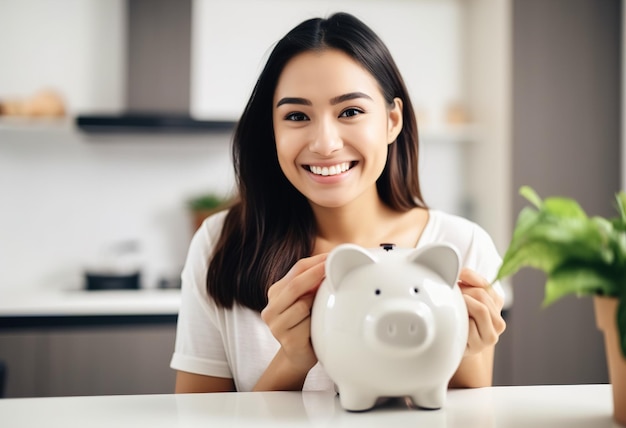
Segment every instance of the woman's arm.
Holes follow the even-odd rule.
[[[201,375],[182,371],[177,371],[175,389],[175,393],[193,393],[216,392],[230,392],[235,391],[233,379]]]
[[[468,355],[464,356],[459,367],[449,383],[449,388],[472,388],[492,386],[494,355],[494,347],[484,349],[480,354]]]
[[[284,350],[281,348],[277,353],[274,358],[261,377],[253,389],[255,391],[297,391],[302,390],[306,376],[311,368],[306,365],[302,367],[294,367],[285,354]]]
[[[467,347],[463,358],[457,371],[449,383],[449,387],[477,387],[490,386],[492,383],[495,346],[499,339],[500,334],[505,330],[506,324],[500,313],[504,303],[501,295],[495,291],[488,281],[472,270],[464,268],[459,275],[459,285],[467,306],[469,318],[469,330]]]

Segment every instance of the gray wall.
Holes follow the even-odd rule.
[[[517,194],[519,187],[526,184],[535,188],[541,196],[561,195],[576,198],[590,215],[614,216],[613,196],[620,186],[620,74],[621,5],[619,0],[513,0],[513,118],[512,179],[513,211],[515,217],[526,204]],[[501,353],[508,355],[509,374],[500,377],[499,383],[539,384],[591,383],[608,381],[602,335],[596,330],[591,298],[570,297],[547,308],[542,308],[544,275],[536,271],[524,268],[513,280],[515,301],[509,318],[509,328],[503,341],[509,348]]]

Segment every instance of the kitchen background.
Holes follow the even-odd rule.
[[[530,184],[542,195],[561,194],[577,198],[591,214],[612,215],[612,194],[625,184],[620,174],[622,7],[620,0],[359,0],[325,1],[302,0],[234,1],[184,0],[65,0],[61,2],[0,0],[0,101],[27,97],[46,87],[61,92],[69,112],[65,120],[0,117],[0,309],[11,313],[11,299],[37,299],[49,292],[83,289],[85,268],[104,265],[104,255],[120,243],[135,242],[143,289],[175,284],[193,231],[187,200],[206,191],[227,195],[233,190],[229,132],[85,133],[74,125],[75,116],[138,111],[189,113],[199,119],[236,121],[272,43],[300,20],[338,10],[353,12],[370,24],[390,47],[407,82],[418,111],[422,149],[421,171],[425,197],[431,206],[469,217],[489,231],[501,252],[506,249],[514,221],[524,203],[516,194],[521,185]],[[0,358],[10,361],[6,396],[165,392],[174,387],[167,363],[173,346],[173,324],[164,326],[100,327],[96,330],[38,329],[0,329]],[[542,276],[524,270],[513,279],[507,327],[497,351],[496,384],[607,382],[601,336],[595,329],[590,300],[570,298],[542,310]],[[128,368],[144,367],[145,375],[133,378]],[[111,356],[111,349],[124,349],[120,357]],[[105,374],[94,380],[96,369]]]

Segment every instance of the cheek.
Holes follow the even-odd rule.
[[[360,135],[356,136],[361,145],[361,149],[365,155],[367,168],[371,170],[375,175],[380,176],[386,165],[389,148],[389,145],[387,141],[388,136],[386,127],[377,123],[362,129]]]
[[[381,123],[375,122],[371,122],[349,130],[350,134],[350,139],[368,153],[372,154],[386,152],[388,147],[388,141],[387,143],[388,135],[386,126],[381,126]]]
[[[284,173],[288,174],[288,169],[295,167],[295,160],[298,154],[297,144],[294,140],[293,135],[290,133],[281,132],[277,130],[275,133],[275,140],[277,156],[280,166]]]

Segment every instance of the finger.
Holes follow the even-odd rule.
[[[311,295],[299,299],[271,320],[268,324],[274,335],[278,337],[283,335],[286,332],[295,328],[310,317],[314,297]]]
[[[495,301],[502,305],[504,304],[504,292],[500,286],[496,287],[484,277],[473,270],[468,268],[463,268],[460,273],[458,282],[459,286],[465,286],[485,289],[489,294],[493,296]]]
[[[293,287],[292,282],[296,281],[300,284],[302,280],[306,281],[309,276],[302,276],[302,275],[314,269],[311,275],[314,282],[321,274],[320,283],[324,276],[324,264],[326,260],[326,254],[321,254],[319,255],[298,260],[291,268],[285,276],[270,286],[267,291],[268,297],[271,298],[272,294],[281,294],[285,288]],[[304,284],[299,286],[302,287],[306,287]]]
[[[308,314],[316,291],[324,277],[324,263],[322,262],[309,268],[309,269],[296,277],[284,287],[276,289],[272,292],[268,292],[268,303],[261,313],[261,318],[270,328],[276,337],[280,335],[282,331],[286,330],[299,322],[302,318],[296,316],[294,322],[293,317],[287,316],[286,318],[282,316],[284,312],[290,309],[295,303],[301,301],[305,303],[303,308],[299,308],[304,305],[300,302],[292,312],[298,314],[300,310]]]
[[[323,264],[327,257],[327,253],[323,253],[314,256],[303,258],[297,261],[283,278],[290,281],[297,276],[315,266],[321,263]]]
[[[490,283],[484,277],[473,270],[468,268],[463,268],[459,275],[459,282],[464,285],[468,286],[477,287],[488,289],[492,288]]]
[[[462,294],[471,296],[475,299],[487,306],[491,312],[493,316],[500,316],[501,311],[503,304],[502,299],[496,294],[489,293],[489,291],[482,288],[467,286],[460,286]]]
[[[476,325],[477,335],[483,345],[494,345],[499,340],[499,335],[496,330],[492,321],[490,312],[486,306],[469,295],[464,295],[470,318],[473,319]]]
[[[506,323],[502,315],[503,301],[497,293],[493,295],[485,290],[477,288],[464,288],[463,292],[473,298],[478,302],[486,306],[489,312],[491,318],[491,322],[496,332],[500,335],[506,328]]]
[[[460,272],[458,284],[462,292],[473,292],[470,290],[476,290],[476,293],[479,293],[479,290],[486,292],[496,304],[500,311],[503,306],[504,302],[503,296],[481,275],[470,269],[465,268]],[[476,296],[479,294],[472,294]]]
[[[313,295],[323,280],[325,275],[325,267],[323,262],[309,268],[309,269],[301,273],[279,289],[272,290],[268,291],[269,304],[273,305],[279,313],[286,309],[303,296],[309,294]]]
[[[471,354],[478,352],[481,348],[480,343],[480,337],[477,325],[474,319],[470,317],[468,327],[468,341],[466,347],[466,353]]]

